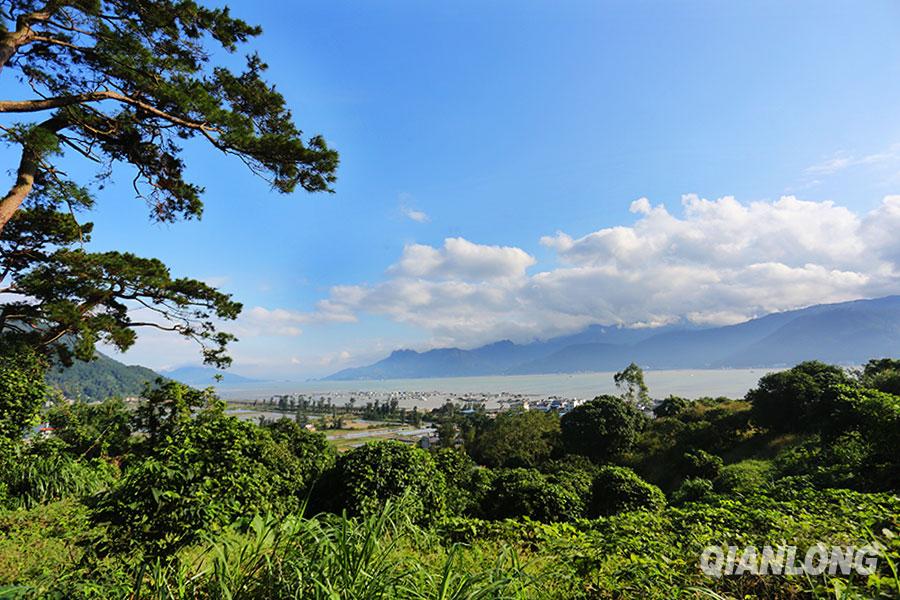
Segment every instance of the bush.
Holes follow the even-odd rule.
[[[405,513],[414,521],[420,522],[440,517],[445,508],[446,485],[443,474],[437,469],[433,458],[427,451],[396,441],[377,441],[354,449],[339,457],[335,467],[328,477],[329,483],[324,493],[329,498],[324,498],[334,512],[345,510],[352,515],[367,515],[381,511],[386,501],[403,498]]]
[[[492,470],[478,467],[468,455],[456,449],[448,448],[442,448],[433,454],[437,469],[443,474],[447,486],[446,501],[448,512],[453,515],[468,515],[476,513],[483,500],[490,492],[492,476]]]
[[[715,490],[722,494],[738,494],[742,495],[755,493],[771,482],[773,469],[769,461],[749,459],[725,466],[713,482]]]
[[[127,468],[120,482],[99,500],[94,515],[95,521],[109,522],[115,544],[138,545],[153,553],[168,553],[179,546],[194,542],[206,532],[217,530],[239,518],[247,519],[258,513],[271,511],[278,515],[300,508],[303,500],[303,470],[287,447],[274,441],[266,430],[223,414],[221,403],[215,403],[192,418],[173,426],[171,437],[158,438],[148,457]]]
[[[670,395],[653,409],[654,416],[658,418],[668,417],[672,417],[676,416],[690,406],[691,401],[685,398]]]
[[[665,507],[665,496],[659,488],[646,482],[630,469],[622,467],[607,466],[600,469],[594,480],[589,511],[589,517],[605,516],[625,511],[644,509],[654,511]]]
[[[702,478],[693,478],[684,480],[677,490],[672,494],[672,501],[676,504],[683,504],[689,502],[701,502],[710,499],[714,494],[712,481]]]
[[[577,519],[584,515],[585,505],[584,498],[575,490],[559,483],[555,483],[535,469],[499,469],[495,471],[490,493],[486,496],[481,508],[481,512],[484,518],[497,520],[501,519],[526,517],[543,522],[551,522]]]
[[[92,457],[112,455],[118,456],[127,452],[129,439],[132,433],[131,426],[132,416],[123,400],[117,398],[89,404],[82,402],[57,404],[48,411],[47,421],[54,430],[54,436],[64,441],[74,454]]]
[[[866,387],[876,389],[880,391],[896,395],[900,395],[900,360],[887,358],[870,360],[865,366],[863,371],[860,375],[860,382]]]
[[[41,405],[47,397],[47,388],[45,382],[46,365],[31,347],[8,334],[0,334],[0,438],[18,441],[28,427],[34,424]]]
[[[686,452],[683,457],[685,465],[685,475],[689,478],[700,478],[710,480],[716,478],[723,466],[722,459],[701,449]]]
[[[582,455],[598,462],[609,462],[632,448],[639,432],[647,419],[637,408],[619,398],[607,395],[600,396],[589,402],[577,407],[563,416],[560,422],[562,444],[568,453]]]
[[[282,418],[269,425],[267,429],[272,437],[273,441],[286,447],[294,457],[296,467],[292,473],[292,480],[299,492],[303,493],[311,490],[314,484],[336,463],[336,451],[324,434],[307,430],[292,419]]]

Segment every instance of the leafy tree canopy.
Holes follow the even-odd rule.
[[[816,361],[806,361],[786,371],[767,374],[759,380],[758,387],[748,392],[746,398],[752,405],[752,416],[756,423],[772,431],[785,433],[814,430],[817,424],[827,416],[824,401],[829,387],[851,383],[848,375],[840,367]]]
[[[647,419],[634,405],[614,396],[603,395],[574,409],[562,417],[560,423],[562,444],[567,452],[585,456],[597,462],[609,462],[632,448],[639,432]]]
[[[493,467],[533,467],[550,458],[558,446],[559,436],[559,417],[554,413],[532,410],[528,411],[510,411],[499,414],[477,441],[472,453],[480,463]]]
[[[900,395],[900,360],[887,358],[869,360],[860,376],[860,381],[864,386],[896,395]]]
[[[121,164],[133,169],[133,194],[147,203],[153,220],[164,222],[201,217],[203,188],[187,178],[182,151],[192,140],[239,160],[278,191],[330,191],[339,159],[321,136],[304,137],[280,93],[264,79],[266,64],[252,53],[238,72],[212,60],[259,35],[260,29],[232,16],[227,8],[209,8],[190,0],[0,0],[0,77],[18,80],[26,97],[0,98],[0,139],[19,149],[20,159],[12,185],[0,199],[0,292],[18,299],[0,306],[0,331],[16,331],[38,347],[58,352],[65,363],[74,355],[89,361],[98,339],[124,350],[135,341],[135,327],[155,327],[174,331],[201,343],[207,363],[227,366],[226,346],[234,337],[217,330],[218,322],[236,318],[242,306],[200,281],[173,277],[162,262],[119,252],[90,253],[82,245],[90,239],[92,224],[79,222],[74,215],[93,206],[93,193],[109,179],[114,165]],[[95,183],[73,180],[59,166],[70,156],[96,164]],[[141,307],[145,317],[135,318],[129,308]]]
[[[632,362],[623,371],[615,373],[614,380],[617,388],[621,391],[623,399],[634,404],[642,409],[650,408],[651,402],[649,395],[649,389],[644,380],[643,370],[636,363]]]

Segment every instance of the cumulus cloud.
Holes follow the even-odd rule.
[[[481,245],[473,243],[463,238],[446,238],[442,249],[420,244],[410,244],[405,247],[399,262],[390,268],[388,272],[401,277],[423,277],[444,280],[456,280],[473,282],[524,277],[527,268],[535,264],[535,259],[520,248]]]
[[[593,322],[651,327],[683,320],[705,325],[734,323],[766,313],[820,303],[900,292],[900,196],[886,197],[877,209],[862,215],[830,202],[814,202],[786,196],[774,201],[743,203],[730,196],[712,200],[685,194],[679,215],[642,197],[631,203],[632,224],[600,229],[578,238],[563,231],[540,239],[541,244],[556,251],[559,267],[529,274],[537,261],[521,248],[483,245],[461,238],[447,238],[441,247],[410,243],[379,284],[335,286],[317,308],[347,320],[360,313],[377,314],[430,331],[434,344],[473,344],[505,337],[522,340],[575,330]]]

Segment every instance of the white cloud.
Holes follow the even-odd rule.
[[[418,223],[426,223],[430,221],[429,215],[425,212],[419,209],[413,208],[414,198],[411,194],[404,192],[398,195],[399,197],[401,214],[407,218]]]
[[[419,223],[426,223],[430,221],[429,216],[424,212],[420,210],[417,210],[406,207],[402,208],[403,214],[409,219]]]
[[[773,202],[742,203],[730,196],[712,200],[686,194],[680,217],[642,197],[630,205],[636,219],[629,225],[603,228],[578,238],[563,232],[541,238],[541,244],[556,251],[560,267],[529,275],[536,259],[520,248],[481,245],[462,238],[447,238],[442,247],[408,244],[381,284],[336,286],[318,308],[346,320],[361,313],[376,314],[429,331],[433,344],[473,344],[506,337],[519,340],[571,331],[595,322],[651,327],[683,319],[705,325],[733,323],[765,313],[819,303],[900,292],[900,196],[887,197],[878,208],[863,216],[831,202],[810,202],[787,196]]]
[[[403,277],[420,277],[445,280],[455,280],[472,282],[523,277],[527,268],[535,264],[535,259],[519,248],[481,245],[473,243],[463,238],[446,238],[442,248],[435,248],[426,245],[412,244],[406,246],[398,263],[389,269],[389,273]]]

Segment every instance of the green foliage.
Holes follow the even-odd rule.
[[[716,492],[728,495],[748,495],[756,493],[762,488],[772,482],[772,466],[770,462],[761,460],[749,459],[740,462],[728,465],[722,468],[718,476],[714,478],[713,482]]]
[[[646,418],[637,408],[621,399],[611,396],[599,396],[593,400],[577,407],[563,416],[560,422],[562,444],[567,452],[585,456],[597,462],[609,462],[631,449],[645,423]]]
[[[283,418],[268,425],[267,428],[275,442],[284,446],[289,450],[296,462],[296,467],[291,476],[298,489],[308,492],[324,473],[334,466],[336,459],[336,452],[333,446],[329,444],[324,434],[308,431],[294,420]]]
[[[7,447],[0,457],[0,503],[9,508],[28,508],[69,497],[80,498],[97,492],[111,485],[115,474],[115,468],[101,460],[78,459],[67,453],[65,445],[56,440],[34,442],[27,446],[20,444]]]
[[[757,424],[774,432],[786,433],[812,431],[827,415],[827,409],[824,402],[828,389],[833,386],[850,383],[850,379],[840,367],[829,365],[816,361],[808,361],[800,364],[789,370],[768,374],[760,379],[758,387],[748,392],[746,398],[752,405],[752,418]]]
[[[632,362],[622,371],[614,374],[614,381],[617,387],[621,392],[623,400],[643,409],[649,408],[651,403],[649,395],[649,390],[644,380],[644,375],[642,370],[637,364]]]
[[[367,515],[380,512],[387,501],[402,499],[405,511],[412,520],[421,522],[435,519],[442,514],[446,506],[445,498],[446,484],[431,455],[424,450],[396,441],[377,441],[354,449],[339,457],[323,494],[323,501],[331,502],[331,508],[336,511],[346,510],[350,515]]]
[[[709,500],[713,495],[713,482],[707,479],[701,478],[691,478],[683,481],[679,488],[675,490],[671,497],[674,504],[679,505],[689,502],[701,502]]]
[[[484,499],[480,511],[481,515],[489,519],[498,519],[526,517],[543,522],[550,522],[572,520],[583,516],[585,509],[585,500],[576,490],[560,483],[534,469],[514,468],[516,469],[498,469],[494,471],[491,490]]]
[[[446,502],[448,513],[456,515],[475,514],[486,496],[490,493],[492,476],[491,470],[478,467],[468,455],[458,450],[451,448],[441,448],[433,455],[437,469],[443,474],[446,485]]]
[[[29,346],[11,335],[0,333],[0,439],[18,441],[27,427],[34,424],[41,405],[47,398],[47,390],[44,382],[45,364]]]
[[[881,359],[872,359],[866,364],[863,371],[860,375],[860,383],[865,387],[896,395],[900,395],[900,359],[883,358]]]
[[[666,398],[658,405],[653,410],[654,416],[658,418],[667,417],[673,417],[689,407],[692,401],[684,398],[671,395]]]
[[[90,563],[90,572],[74,568],[25,581],[16,591],[24,597],[54,597],[67,598],[114,597],[206,600],[229,598],[265,599],[272,598],[309,598],[315,600],[353,598],[358,600],[393,599],[408,600],[519,599],[545,597],[541,592],[542,580],[547,578],[540,568],[520,562],[516,550],[508,546],[471,547],[443,543],[433,534],[410,523],[399,506],[387,504],[383,512],[360,519],[333,516],[306,518],[300,514],[287,517],[257,516],[244,527],[225,529],[219,537],[165,559],[147,559],[117,563]]]
[[[94,516],[98,522],[109,522],[115,544],[135,545],[155,554],[170,552],[175,548],[194,542],[204,533],[220,529],[238,519],[249,519],[255,514],[271,511],[282,515],[301,506],[308,481],[303,478],[316,471],[314,466],[301,464],[288,446],[276,442],[266,430],[224,414],[222,404],[214,400],[193,418],[183,413],[191,403],[189,390],[178,384],[166,384],[156,397],[156,406],[169,406],[161,419],[146,421],[158,424],[145,458],[127,467],[121,481],[99,500]],[[165,390],[173,391],[173,395],[165,397]],[[151,415],[160,415],[155,411],[147,411]]]
[[[428,452],[399,442],[375,442],[337,457],[325,439],[286,419],[260,426],[225,416],[222,403],[209,393],[162,381],[133,417],[142,431],[128,440],[128,414],[119,402],[54,406],[49,413],[59,426],[57,437],[30,443],[6,441],[0,454],[0,505],[17,508],[16,514],[0,511],[0,583],[0,597],[333,598],[693,598],[698,588],[723,597],[801,598],[836,590],[848,597],[890,597],[900,583],[895,571],[900,555],[896,466],[899,397],[857,385],[829,384],[818,401],[824,413],[811,433],[772,434],[751,424],[749,403],[705,398],[648,422],[635,446],[617,458],[666,482],[672,502],[667,506],[661,490],[626,467],[598,464],[585,455],[549,455],[535,468],[486,468],[455,447]],[[878,572],[870,577],[831,575],[815,578],[745,576],[708,579],[697,570],[697,560],[706,545],[862,545],[874,541],[884,544]],[[467,445],[491,428],[489,419],[449,414]],[[117,444],[94,441],[107,424],[122,428]],[[85,457],[115,455],[123,475],[106,462]],[[306,501],[323,512],[310,519]]]
[[[31,509],[0,510],[0,591],[3,585],[22,584],[38,580],[56,578],[62,573],[73,568],[83,556],[91,538],[101,533],[90,527],[87,507],[73,497],[45,505],[36,505]]]
[[[665,497],[662,491],[655,486],[646,482],[630,469],[616,466],[604,466],[599,471],[594,480],[591,500],[588,509],[589,516],[595,517],[609,515],[624,511],[643,510],[657,511],[665,506]]]
[[[123,400],[116,398],[112,398],[99,403],[88,404],[83,402],[67,403],[58,403],[46,412],[47,423],[53,428],[53,435],[67,444],[70,451],[82,456],[95,457],[110,455],[117,456],[124,454],[128,449],[131,432],[132,415]]]
[[[507,411],[497,416],[481,435],[477,437],[470,450],[475,459],[482,464],[492,467],[533,467],[550,458],[558,446],[560,423],[558,416],[554,413],[538,411]]]
[[[75,361],[71,366],[58,365],[48,370],[47,377],[48,385],[60,391],[68,399],[88,401],[101,401],[115,397],[138,397],[148,384],[157,380],[160,376],[148,368],[135,365],[127,366],[97,352],[95,358],[90,361]]]
[[[709,480],[715,479],[722,469],[723,465],[722,459],[701,449],[698,449],[693,451],[689,451],[684,454],[684,460],[685,466],[684,473],[691,478],[701,478]]]
[[[152,387],[149,383],[144,389],[143,400],[134,413],[134,427],[147,435],[145,446],[151,451],[157,446],[166,446],[181,429],[189,424],[194,410],[207,407],[215,404],[215,398],[211,390],[198,390],[177,382],[158,379]]]

